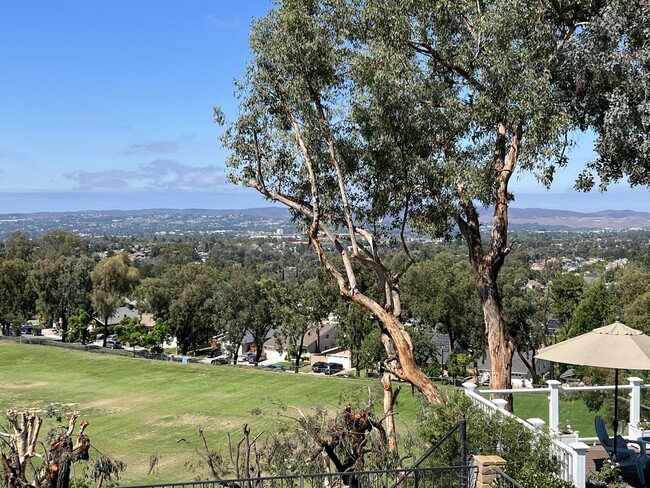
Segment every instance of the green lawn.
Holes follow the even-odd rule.
[[[367,387],[380,392],[379,381],[270,372],[250,367],[220,366],[172,363],[40,346],[0,342],[0,370],[4,374],[0,400],[0,410],[43,410],[51,403],[63,404],[66,411],[79,410],[82,419],[91,422],[87,432],[98,451],[126,462],[128,467],[120,483],[131,484],[183,481],[207,475],[207,470],[194,472],[186,467],[186,463],[200,464],[198,458],[186,444],[177,444],[177,438],[197,441],[196,427],[203,427],[212,450],[224,446],[227,433],[238,439],[243,423],[250,423],[253,434],[274,429],[277,421],[278,402],[306,410],[317,405],[327,407],[333,411],[340,407],[341,397],[351,390],[364,395]],[[582,401],[561,403],[560,421],[568,420],[584,436],[594,436],[593,413],[588,412]],[[516,394],[515,413],[522,418],[538,417],[548,422],[548,400],[545,394]],[[397,413],[398,429],[403,432],[413,429],[420,401],[406,384],[398,400]],[[159,470],[149,476],[149,459],[154,453],[159,455]],[[261,410],[261,415],[250,414],[255,409]]]
[[[594,417],[597,415],[603,415],[599,412],[590,412],[582,400],[570,401],[564,401],[560,400],[560,409],[559,418],[561,426],[567,422],[571,425],[573,429],[579,432],[580,437],[596,437],[594,425]],[[542,394],[520,393],[514,395],[514,413],[519,417],[525,419],[537,417],[543,419],[548,425],[548,413],[549,405],[548,394]]]
[[[192,473],[184,466],[187,461],[195,463],[198,459],[186,444],[177,444],[177,439],[183,437],[196,442],[196,427],[204,428],[212,449],[224,444],[228,432],[237,440],[243,423],[249,423],[254,434],[272,429],[277,419],[277,402],[304,409],[318,405],[338,409],[341,396],[346,390],[364,390],[368,387],[380,389],[378,381],[269,372],[251,367],[218,366],[172,363],[69,350],[51,347],[0,342],[0,370],[3,374],[3,387],[0,396],[0,410],[43,410],[51,403],[64,404],[67,411],[78,409],[81,419],[91,422],[87,432],[95,449],[129,464],[120,484],[184,481],[205,473]],[[420,403],[407,386],[399,397],[398,428],[403,431],[413,426]],[[148,476],[149,458],[154,452],[160,456],[158,472]],[[250,415],[254,409],[261,409],[262,415]]]

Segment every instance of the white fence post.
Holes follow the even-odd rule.
[[[549,397],[549,429],[555,431],[559,430],[559,395],[561,388],[561,383],[556,380],[547,380],[546,382],[551,390]]]
[[[643,379],[636,377],[629,377],[628,380],[632,388],[630,395],[630,417],[629,424],[636,426],[641,419],[641,389],[643,385]]]
[[[466,382],[461,385],[466,389],[466,394],[468,394],[470,392],[474,392],[477,388],[477,384],[473,382],[469,381]]]
[[[530,418],[526,421],[530,424],[536,429],[542,431],[545,424],[544,420],[540,418]]]
[[[498,399],[491,400],[497,407],[499,411],[506,412],[506,408],[508,404],[508,401],[504,399],[496,398]]]
[[[582,442],[570,443],[571,448],[576,452],[576,456],[572,456],[573,464],[573,483],[576,488],[585,488],[586,484],[586,454],[589,447],[588,445]]]

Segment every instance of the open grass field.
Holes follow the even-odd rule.
[[[184,364],[67,350],[59,348],[0,342],[0,370],[3,374],[0,389],[0,410],[44,410],[50,403],[63,404],[60,408],[67,412],[79,410],[81,419],[91,422],[87,432],[95,448],[102,453],[127,463],[128,467],[121,480],[121,485],[183,481],[207,474],[207,470],[193,472],[186,467],[187,462],[198,464],[199,459],[186,444],[175,442],[182,437],[194,442],[198,440],[197,427],[203,428],[212,449],[225,445],[227,432],[238,440],[243,423],[249,423],[253,434],[273,429],[278,419],[277,402],[305,409],[316,406],[323,406],[335,411],[347,390],[380,389],[379,381],[269,372],[251,367],[213,366],[202,364]],[[398,428],[403,431],[413,427],[420,403],[407,386],[398,399]],[[149,475],[149,458],[156,452],[160,459],[157,472]],[[252,409],[261,409],[261,415],[251,415]],[[91,450],[91,457],[98,453]]]
[[[268,372],[251,367],[218,366],[173,363],[41,346],[0,342],[0,410],[43,410],[54,402],[64,412],[80,411],[80,419],[91,422],[87,432],[96,450],[127,463],[128,467],[121,480],[122,485],[184,481],[208,474],[188,445],[176,442],[182,437],[194,442],[198,440],[196,428],[204,428],[211,449],[224,453],[227,433],[238,441],[242,425],[248,422],[254,435],[262,431],[269,432],[277,427],[278,402],[306,410],[320,405],[333,411],[341,407],[344,398],[353,391],[358,393],[369,387],[380,394],[379,380],[326,377],[319,375]],[[593,420],[595,413],[588,411],[582,401],[561,403],[561,422],[568,420],[582,436],[594,436]],[[539,417],[548,422],[548,402],[546,394],[517,394],[514,401],[515,413],[522,418]],[[398,429],[403,432],[413,430],[420,405],[419,395],[411,395],[411,388],[406,385],[398,400],[397,415]],[[160,457],[157,472],[149,474],[149,459],[154,453]],[[187,468],[187,462],[200,467],[198,471]],[[259,409],[262,415],[251,415],[254,409]],[[98,452],[91,450],[94,458]]]

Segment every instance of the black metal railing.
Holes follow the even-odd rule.
[[[495,488],[526,488],[505,473],[501,469],[495,468],[494,472],[496,476],[494,484]]]
[[[195,482],[140,485],[127,488],[218,488],[222,487],[237,488],[385,488],[389,487],[408,488],[459,488],[467,480],[474,480],[476,475],[476,466],[452,466],[450,467],[412,468],[397,470],[367,471],[279,476],[215,480]]]

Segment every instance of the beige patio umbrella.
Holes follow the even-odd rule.
[[[619,369],[635,370],[650,370],[650,336],[646,335],[640,331],[629,327],[618,321],[611,324],[545,348],[539,351],[535,358],[561,363],[615,369],[615,386],[614,407],[615,413],[614,438],[617,434],[618,420],[618,375]],[[616,457],[616,443],[614,443],[614,454]]]

